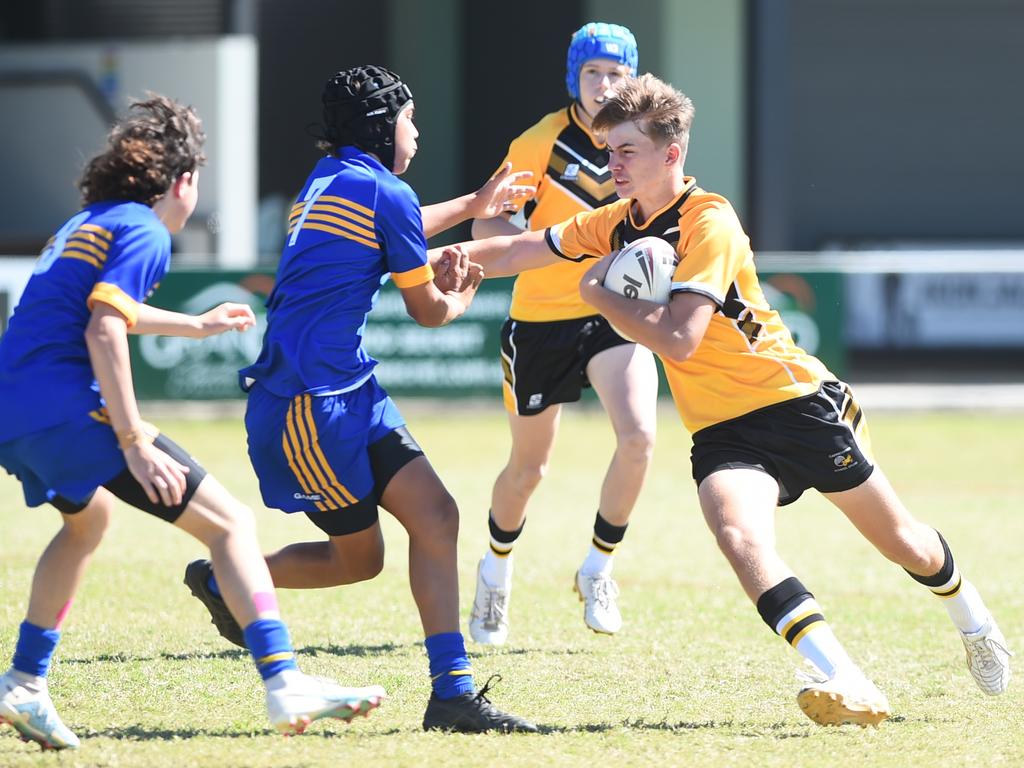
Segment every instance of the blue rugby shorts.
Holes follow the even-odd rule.
[[[276,396],[257,383],[250,389],[245,418],[250,460],[257,475],[264,504],[288,513],[303,512],[328,535],[345,535],[370,528],[378,519],[377,503],[385,485],[403,465],[422,453],[405,428],[401,413],[373,376],[357,389],[337,395],[315,396],[303,393],[290,398]]]

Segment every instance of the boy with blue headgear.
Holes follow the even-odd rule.
[[[547,470],[558,428],[562,403],[579,401],[583,387],[593,387],[610,417],[617,445],[603,482],[589,550],[574,578],[574,587],[584,605],[584,624],[597,633],[613,634],[621,628],[617,585],[611,578],[613,552],[622,539],[646,475],[653,449],[656,417],[657,373],[651,352],[619,336],[606,321],[580,298],[578,286],[583,267],[564,262],[517,276],[508,317],[502,329],[503,396],[512,434],[510,457],[494,483],[489,516],[490,544],[479,564],[475,599],[469,621],[470,636],[479,643],[503,645],[509,632],[509,601],[512,583],[513,546],[523,529],[528,501]],[[505,158],[515,171],[529,171],[538,193],[519,212],[528,230],[542,230],[576,214],[602,207],[617,199],[604,139],[592,130],[592,120],[617,83],[637,73],[638,51],[634,35],[624,26],[593,21],[572,34],[567,54],[566,83],[572,103],[547,115],[513,141]],[[510,216],[474,221],[474,239],[519,233]]]

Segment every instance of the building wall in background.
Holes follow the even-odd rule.
[[[1024,68],[1024,3],[1007,0],[760,0],[750,3],[754,35],[752,77],[752,228],[756,247],[771,250],[810,250],[833,244],[913,240],[917,242],[1024,240],[1024,190],[1019,181],[1024,172],[1020,138],[1024,107],[1017,81]]]
[[[746,65],[746,0],[634,0],[628,5],[616,0],[587,0],[588,19],[613,21],[628,25],[637,37],[640,50],[640,71],[652,73],[675,86],[694,101],[696,111],[691,143],[686,163],[686,172],[696,177],[703,187],[726,196],[745,220],[747,196],[746,181]]]

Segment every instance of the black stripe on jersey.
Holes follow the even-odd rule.
[[[634,226],[629,215],[616,225],[611,235],[611,250],[616,251],[638,239],[647,236],[653,236],[658,237],[673,245],[677,245],[680,238],[679,226],[680,210],[697,187],[693,185],[682,193],[677,202],[666,209],[653,220],[649,222],[641,230]]]
[[[793,625],[786,634],[785,638],[786,642],[792,645],[795,638],[800,634],[803,629],[816,622],[824,622],[825,620],[822,614],[818,613],[814,613]]]
[[[588,254],[583,254],[577,257],[570,257],[561,252],[556,246],[551,235],[551,228],[549,227],[544,230],[544,239],[551,251],[564,260],[579,263],[585,260],[590,259],[597,258],[596,256]]]
[[[595,146],[591,137],[574,119],[571,112],[572,107],[568,107],[568,124],[558,135],[553,144],[546,173],[558,184],[592,208],[598,208],[617,199],[613,184],[609,184],[612,178],[609,166],[609,154],[606,147]],[[574,169],[572,173],[567,172],[570,166]],[[607,191],[600,189],[607,184]]]

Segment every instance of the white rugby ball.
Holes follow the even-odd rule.
[[[641,299],[665,305],[670,301],[673,277],[679,258],[673,245],[658,237],[650,236],[633,241],[615,254],[604,279],[603,286],[630,299]],[[633,340],[616,327],[616,332],[631,341]]]
[[[650,236],[633,241],[616,253],[604,279],[604,286],[628,298],[642,299],[666,305],[670,298],[672,280],[679,259],[674,247],[661,238]]]

